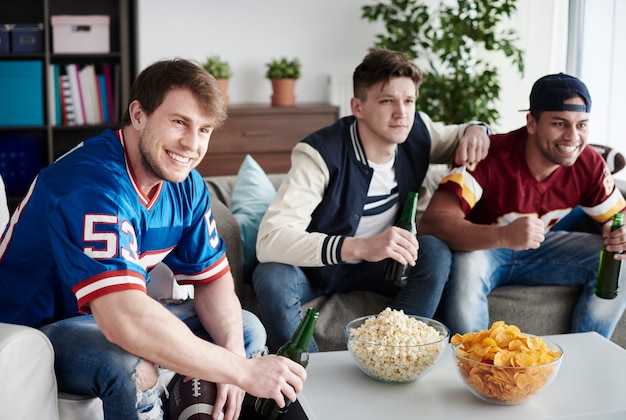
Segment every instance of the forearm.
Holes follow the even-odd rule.
[[[200,319],[205,329],[210,335],[215,343],[235,353],[245,357],[245,352],[243,336],[242,310],[240,302],[236,295],[231,273],[220,279],[197,287],[194,291],[194,302],[196,313]]]
[[[440,220],[434,220],[431,218],[422,218],[419,228],[420,234],[436,236],[447,244],[450,249],[454,251],[472,251],[507,247],[506,236],[502,226],[492,225],[481,225],[472,223],[466,220],[446,220],[443,218]]]
[[[454,162],[457,148],[461,139],[469,126],[476,125],[483,125],[486,134],[490,131],[489,127],[478,121],[473,121],[463,124],[446,124],[439,122],[433,122],[425,113],[420,114],[431,136],[431,148],[430,159],[431,163],[438,163],[449,164]]]
[[[246,374],[244,367],[240,362],[244,357],[200,338],[194,335],[187,326],[158,302],[139,291],[123,291],[103,296],[92,302],[91,306],[97,323],[109,341],[113,342],[129,352],[163,367],[182,374],[216,382],[238,384]]]

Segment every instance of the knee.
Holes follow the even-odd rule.
[[[252,280],[255,291],[259,290],[282,289],[284,286],[284,279],[291,279],[295,278],[294,274],[295,267],[290,265],[279,263],[275,263],[262,263],[258,264],[254,271]]]
[[[427,235],[418,237],[420,246],[419,249],[420,255],[428,255],[429,258],[436,259],[440,263],[449,266],[452,258],[450,250],[446,243],[439,239],[433,236]]]
[[[135,372],[135,379],[138,390],[143,392],[148,390],[153,389],[158,382],[159,377],[159,373],[157,368],[151,361],[142,360],[137,366]]]
[[[257,316],[250,312],[243,309],[242,313],[243,317],[244,337],[244,341],[247,357],[251,358],[266,354],[267,349],[266,347],[267,337],[265,328]]]
[[[162,419],[162,403],[160,395],[164,388],[159,378],[160,370],[153,362],[142,360],[136,365],[134,377],[136,385],[136,395],[135,410],[137,414],[137,419],[142,420]]]

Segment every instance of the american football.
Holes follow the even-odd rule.
[[[626,165],[626,161],[623,155],[616,150],[610,147],[602,145],[594,144],[590,144],[590,146],[600,153],[605,160],[609,169],[612,174],[619,172]]]
[[[210,420],[213,412],[215,400],[217,395],[217,388],[215,383],[197,379],[196,378],[184,383],[185,376],[177,375],[170,383],[169,410],[169,415],[171,420]],[[223,419],[223,413],[220,413],[219,419]]]

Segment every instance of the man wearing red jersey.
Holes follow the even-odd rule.
[[[456,167],[443,179],[420,223],[420,233],[439,237],[454,251],[451,274],[439,308],[442,321],[454,332],[463,333],[487,328],[489,320],[487,296],[492,289],[505,285],[560,285],[582,287],[582,293],[572,316],[572,332],[595,331],[610,338],[626,304],[626,293],[621,293],[614,301],[595,297],[594,290],[600,249],[604,243],[609,251],[626,251],[626,227],[610,232],[611,219],[616,212],[624,212],[625,202],[600,154],[587,145],[591,99],[585,84],[577,78],[560,73],[542,77],[534,84],[530,96],[530,109],[526,119],[526,126],[506,134],[492,136],[490,150],[486,159],[475,165]],[[580,206],[584,212],[602,226],[602,235],[577,232],[552,231],[553,226],[576,206]],[[626,253],[616,258],[625,259]]]

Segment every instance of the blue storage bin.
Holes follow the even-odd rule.
[[[39,23],[40,24],[15,24],[11,30],[11,53],[39,53],[44,51],[43,46],[43,24]]]
[[[40,126],[44,124],[43,71],[43,64],[41,60],[7,60],[0,62],[0,126]]]
[[[27,192],[28,188],[35,177],[43,166],[40,150],[40,145],[31,137],[22,134],[0,135],[0,172],[6,188],[6,191],[9,196],[22,196]]]

